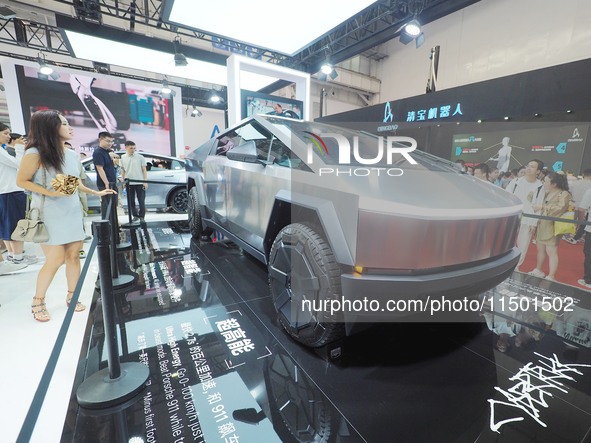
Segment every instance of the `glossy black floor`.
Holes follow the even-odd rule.
[[[63,442],[225,442],[229,443],[312,442],[549,442],[591,442],[591,354],[587,339],[578,344],[557,335],[553,329],[536,335],[534,325],[529,331],[536,339],[516,344],[514,336],[506,353],[497,351],[499,337],[483,324],[380,324],[344,340],[341,357],[333,361],[326,356],[330,349],[314,351],[299,346],[278,327],[268,294],[266,268],[228,242],[192,243],[184,222],[156,222],[127,232],[134,248],[119,253],[123,273],[138,275],[136,285],[116,294],[121,361],[147,363],[151,374],[146,389],[122,406],[108,410],[89,410],[78,407],[74,390],[62,437]],[[98,291],[90,318],[88,341],[81,360],[77,384],[106,365],[101,303]],[[515,277],[498,291],[535,289],[535,283]],[[582,306],[588,293],[571,289]],[[589,332],[588,324],[581,330]]]

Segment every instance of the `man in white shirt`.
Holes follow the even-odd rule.
[[[536,178],[543,167],[543,163],[539,160],[535,159],[526,164],[525,173],[523,177],[516,178],[509,183],[506,190],[514,194],[523,202],[523,214],[534,214],[533,205],[541,205],[544,199],[545,194],[542,182]],[[539,220],[531,217],[523,216],[521,220],[521,224],[517,239],[517,246],[521,252],[521,256],[517,265],[516,271],[521,272],[518,267],[522,265],[531,242],[531,238]]]
[[[122,179],[147,181],[147,171],[145,158],[140,154],[136,153],[136,144],[128,139],[125,143],[126,154],[122,155],[120,160]],[[131,207],[127,209],[133,214],[133,220],[139,220],[143,221],[145,216],[145,191],[148,187],[148,183],[140,183],[131,181],[128,188]],[[136,207],[136,195],[139,206],[139,212]]]
[[[584,274],[583,279],[578,280],[578,283],[584,287],[591,288],[591,225],[585,225],[584,231],[585,229],[584,260]],[[589,217],[591,214],[591,188],[584,193],[584,194],[579,204],[578,210],[579,219],[584,220],[585,214],[587,215],[586,221],[589,221]]]

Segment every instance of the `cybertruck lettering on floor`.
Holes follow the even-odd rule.
[[[268,266],[270,292],[280,323],[293,338],[311,347],[318,347],[340,338],[361,322],[391,321],[407,313],[369,310],[316,310],[309,307],[339,302],[343,305],[358,306],[368,300],[384,308],[389,300],[426,300],[430,298],[474,296],[498,284],[513,271],[519,256],[514,242],[521,212],[521,203],[502,189],[462,173],[456,165],[415,149],[414,140],[389,139],[337,127],[260,115],[244,121],[196,149],[187,159],[190,226],[194,237],[208,236],[214,230],[221,232]]]

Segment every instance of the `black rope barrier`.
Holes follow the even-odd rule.
[[[113,278],[111,273],[112,265],[111,260],[112,238],[111,231],[115,229],[107,220],[93,222],[93,233],[98,242],[97,250],[101,291],[101,299],[105,336],[105,345],[107,349],[107,368],[100,370],[89,377],[77,388],[76,397],[80,406],[93,409],[108,408],[127,401],[143,390],[149,377],[149,368],[140,362],[129,362],[121,364],[119,357],[119,350],[115,317],[115,306]]]
[[[137,183],[160,184],[175,185],[179,185],[184,183],[174,182],[157,181],[151,180],[142,180],[128,179],[124,179],[127,181],[131,183]]]
[[[571,223],[579,225],[591,225],[591,222],[587,221],[580,220],[576,220],[564,218],[547,216],[532,214],[523,213],[523,217],[538,219],[543,220],[558,221],[560,222]]]

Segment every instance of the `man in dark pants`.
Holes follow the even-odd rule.
[[[110,156],[111,148],[114,142],[113,136],[108,132],[101,132],[98,134],[99,142],[99,146],[94,149],[93,154],[93,161],[97,175],[97,187],[99,191],[106,189],[110,189],[109,183],[116,183],[116,173],[112,157]],[[111,196],[106,196],[101,198],[101,218],[104,220],[108,218],[107,211],[108,204],[111,199]]]
[[[128,208],[134,216],[134,221],[139,219],[143,222],[145,215],[145,190],[148,189],[146,159],[140,154],[136,153],[136,146],[133,141],[129,140],[125,142],[126,154],[123,154],[121,158],[122,178],[132,180],[129,185],[128,189],[131,208]],[[139,206],[139,211],[136,207],[136,195]]]

